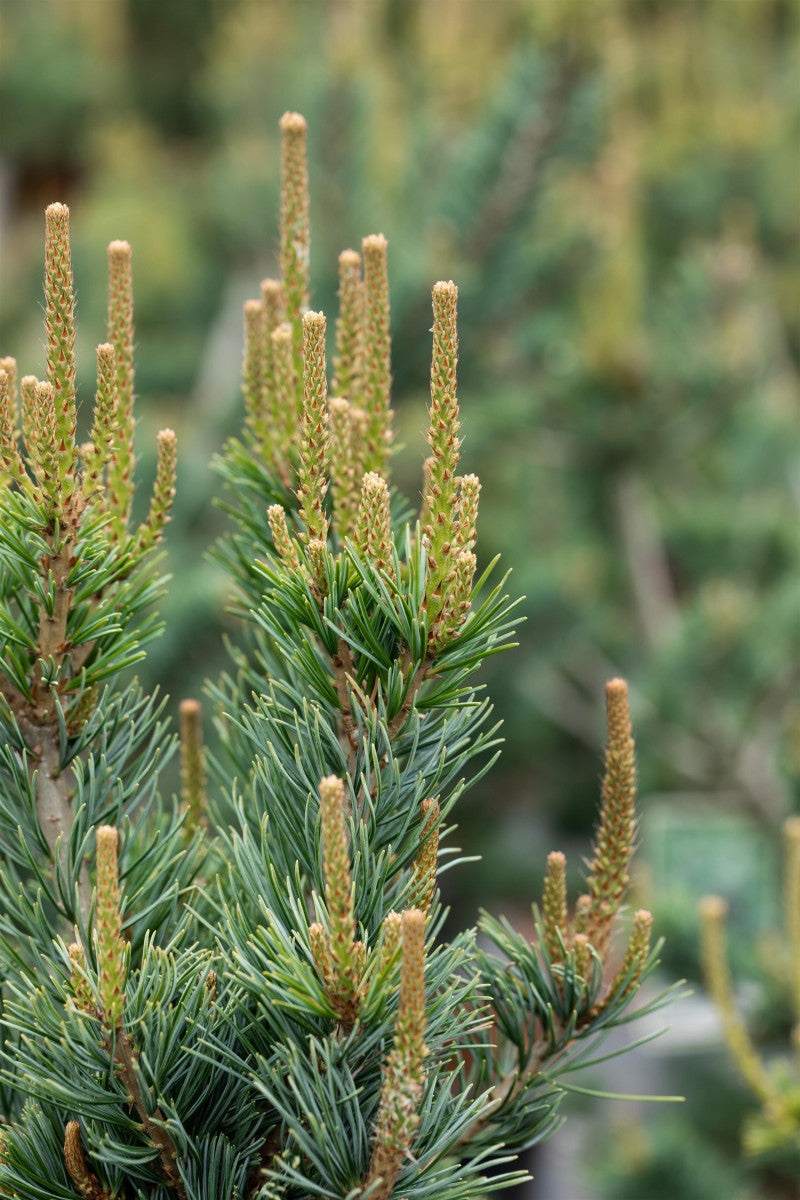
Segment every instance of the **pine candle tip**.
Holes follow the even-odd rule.
[[[420,908],[414,908],[405,911],[402,915],[402,924],[404,941],[410,941],[416,943],[424,939],[424,935],[426,924],[426,915]]]
[[[644,925],[648,927],[652,926],[653,920],[652,913],[648,910],[640,909],[635,912],[634,917],[634,922],[639,925]]]
[[[311,331],[325,331],[326,321],[325,315],[322,312],[308,311],[303,316],[302,320],[304,329]]]
[[[722,898],[715,895],[708,895],[701,898],[699,905],[701,917],[706,920],[713,921],[719,921],[724,920],[728,912],[728,903]]]
[[[360,255],[357,251],[348,248],[342,251],[339,256],[339,263],[344,267],[360,267],[361,261]]]
[[[344,799],[344,786],[342,781],[338,776],[330,775],[322,779],[319,784],[319,792],[322,803],[331,803],[335,801],[343,803]]]
[[[116,851],[117,847],[118,837],[117,829],[112,826],[104,825],[99,827],[96,832],[96,839],[98,851]]]
[[[307,121],[300,113],[288,111],[282,115],[280,122],[280,128],[282,133],[287,134],[304,134],[307,130]]]
[[[260,286],[262,297],[280,297],[282,290],[282,286],[280,281],[272,277],[268,277],[261,281]]]
[[[292,338],[292,329],[290,323],[284,322],[272,330],[271,337],[273,343],[286,342],[291,342]]]
[[[113,240],[108,244],[107,253],[110,260],[126,260],[131,258],[132,250],[130,243],[125,240]]]
[[[315,578],[320,579],[324,578],[324,558],[326,547],[326,542],[320,538],[310,538],[307,543],[307,553]]]
[[[380,253],[386,250],[388,243],[386,237],[380,233],[365,236],[362,240],[362,249],[365,254],[376,253]]]
[[[69,210],[68,206],[60,202],[54,202],[47,206],[45,213],[48,220],[57,221],[69,219]]]
[[[180,714],[188,717],[199,716],[201,706],[197,700],[192,698],[186,698],[180,702],[179,709]]]
[[[457,285],[452,281],[439,281],[434,284],[432,291],[434,299],[443,299],[456,298],[458,293]]]
[[[260,314],[264,308],[262,300],[250,298],[244,302],[244,308],[245,318],[250,317],[251,318]]]
[[[553,851],[548,854],[547,859],[548,866],[559,867],[566,867],[566,857],[564,853],[560,851]]]
[[[174,448],[177,442],[177,438],[175,433],[171,428],[166,428],[159,431],[157,435],[157,442],[159,446]]]
[[[609,737],[609,742],[613,744],[620,739],[631,738],[628,685],[624,679],[616,678],[606,683],[606,703]]]
[[[592,969],[592,942],[588,935],[581,933],[575,933],[573,940],[573,949],[575,970],[586,982]]]

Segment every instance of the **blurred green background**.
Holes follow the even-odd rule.
[[[460,376],[465,466],[484,481],[478,549],[484,562],[500,551],[514,591],[526,595],[519,647],[485,672],[507,738],[502,762],[462,806],[460,845],[483,858],[449,883],[455,913],[472,921],[480,903],[524,916],[551,847],[569,851],[577,885],[598,795],[604,680],[620,672],[630,680],[640,755],[643,817],[635,901],[652,907],[667,939],[665,971],[697,980],[695,901],[711,889],[731,900],[736,968],[750,980],[749,1003],[762,1042],[779,1046],[787,1031],[786,998],[747,945],[768,946],[776,905],[780,821],[800,804],[800,403],[800,3],[790,0],[5,0],[0,5],[0,353],[15,353],[23,373],[42,371],[42,208],[56,198],[72,206],[83,410],[93,394],[93,347],[103,339],[105,244],[120,236],[134,244],[140,479],[150,481],[155,429],[171,424],[179,433],[179,496],[167,543],[174,584],[165,610],[166,632],[141,673],[179,701],[222,667],[221,634],[237,635],[225,611],[226,583],[205,552],[225,523],[211,503],[219,488],[208,461],[240,423],[241,304],[277,266],[278,116],[296,108],[310,121],[313,304],[334,314],[337,252],[376,230],[389,237],[398,485],[412,498],[421,490],[432,281],[453,278],[460,286]],[[575,1165],[559,1159],[546,1200],[768,1200],[797,1194],[782,1165],[743,1161],[737,1148],[740,1118],[751,1102],[727,1066],[713,1021],[697,996],[684,1035],[631,1067],[689,1098],[680,1109],[594,1108],[576,1120]]]

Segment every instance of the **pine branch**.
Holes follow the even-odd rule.
[[[343,638],[338,637],[336,654],[332,658],[333,677],[339,706],[338,720],[340,744],[347,758],[349,776],[353,778],[358,760],[359,740],[358,729],[351,710],[351,690],[349,684],[353,679],[354,664],[351,648]]]
[[[179,1200],[187,1200],[187,1193],[177,1166],[177,1148],[166,1127],[162,1112],[142,1087],[139,1078],[136,1053],[128,1033],[121,1028],[116,1033],[113,1046],[113,1057],[120,1070],[120,1076],[128,1091],[131,1105],[137,1112],[144,1132],[159,1153],[165,1179],[174,1190]]]
[[[177,1148],[166,1128],[162,1112],[140,1080],[135,1049],[130,1035],[123,1025],[127,963],[126,945],[122,937],[122,924],[118,869],[118,837],[115,827],[104,826],[97,830],[97,891],[96,946],[98,964],[99,992],[103,1022],[107,1030],[106,1045],[111,1047],[113,1060],[120,1069],[120,1076],[129,1094],[129,1102],[140,1118],[144,1132],[160,1155],[164,1174],[180,1200],[187,1200],[186,1191],[176,1164]]]
[[[25,1200],[44,1194],[38,1163],[61,1188],[95,1200],[152,1190],[202,1200],[248,1195],[411,1197],[470,1200],[510,1181],[485,1174],[552,1125],[561,1073],[574,1069],[587,1039],[618,1022],[652,966],[650,913],[637,911],[622,964],[604,980],[611,926],[627,888],[635,825],[633,748],[624,683],[609,687],[609,743],[601,816],[588,886],[569,925],[564,856],[551,854],[536,941],[491,918],[447,940],[436,892],[440,845],[454,803],[491,760],[499,739],[476,683],[482,660],[510,644],[516,608],[487,570],[475,583],[479,480],[460,471],[455,283],[435,284],[429,444],[420,521],[389,486],[391,351],[386,239],[371,236],[357,253],[342,254],[334,378],[344,394],[328,397],[324,314],[310,311],[306,121],[291,112],[282,117],[281,279],[265,280],[245,310],[245,435],[229,443],[222,465],[238,525],[219,555],[236,576],[253,635],[235,655],[235,672],[216,687],[224,749],[215,765],[226,796],[223,826],[209,839],[199,705],[181,705],[181,797],[165,805],[156,792],[156,757],[165,739],[159,708],[118,683],[153,627],[141,614],[156,594],[147,567],[169,517],[175,478],[175,435],[162,430],[150,515],[139,530],[129,531],[133,481],[133,314],[128,245],[111,245],[108,342],[99,349],[97,397],[90,444],[74,446],[74,304],[65,207],[49,210],[47,227],[48,381],[26,376],[20,391],[25,454],[18,447],[16,364],[0,361],[0,459],[4,579],[2,708],[9,744],[0,764],[4,794],[0,838],[9,868],[0,873],[0,930],[10,1079],[29,1104],[0,1140],[0,1192],[9,1182]],[[89,861],[77,863],[79,926],[68,946],[53,940],[47,913],[62,908],[69,848],[91,846],[96,841],[96,903],[89,885]],[[101,1183],[81,1140],[82,1128],[112,1184]],[[217,877],[195,877],[216,855]]]

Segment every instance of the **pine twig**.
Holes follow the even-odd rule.
[[[152,1104],[152,1097],[148,1097],[150,1104],[146,1102],[145,1091],[141,1085],[136,1064],[136,1054],[129,1036],[121,1027],[117,1031],[114,1042],[113,1059],[120,1069],[120,1077],[128,1091],[131,1105],[135,1108],[141,1122],[144,1133],[159,1153],[165,1179],[174,1190],[179,1200],[187,1200],[187,1194],[177,1164],[177,1148],[165,1125],[165,1120],[159,1106]]]

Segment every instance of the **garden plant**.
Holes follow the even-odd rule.
[[[390,487],[392,373],[386,239],[376,234],[339,256],[340,312],[330,339],[324,315],[309,309],[309,234],[305,120],[291,112],[282,117],[281,274],[245,305],[244,432],[220,456],[231,529],[216,552],[230,573],[243,632],[228,673],[208,687],[222,750],[206,763],[198,702],[184,699],[180,708],[181,797],[162,796],[158,771],[175,748],[162,697],[143,695],[131,670],[159,628],[153,607],[165,584],[160,547],[175,488],[176,438],[162,430],[149,515],[133,523],[134,467],[132,249],[120,240],[109,247],[108,341],[97,349],[97,393],[89,441],[77,439],[74,301],[67,207],[46,209],[46,372],[21,378],[11,357],[0,363],[2,518],[0,526],[0,971],[3,975],[0,1194],[26,1200],[134,1198],[193,1200],[474,1200],[517,1179],[515,1155],[553,1132],[578,1069],[609,1056],[603,1036],[663,1002],[664,996],[636,997],[655,964],[649,911],[621,919],[636,836],[634,747],[624,681],[606,685],[607,745],[598,820],[583,894],[568,902],[564,854],[549,853],[533,943],[505,920],[483,914],[478,930],[451,931],[438,891],[438,873],[457,864],[452,813],[465,788],[492,767],[500,735],[478,673],[489,655],[511,652],[516,609],[492,563],[479,574],[475,555],[480,482],[461,469],[455,283],[434,284],[428,444],[419,509]]]

